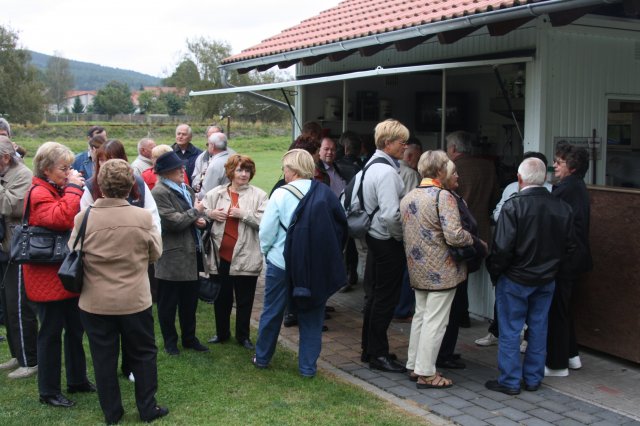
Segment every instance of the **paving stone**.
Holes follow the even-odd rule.
[[[464,426],[484,426],[489,424],[479,419],[474,418],[473,416],[468,415],[464,415],[458,416],[451,419],[453,421],[457,424]]]
[[[524,392],[517,396],[517,398],[529,402],[533,404],[537,404],[545,400],[546,399],[542,396],[537,394],[537,392]]]
[[[592,423],[592,426],[617,426],[620,424],[618,423],[613,423],[608,421],[602,420],[594,423]]]
[[[443,398],[447,397],[451,395],[448,391],[448,389],[420,389],[419,391],[420,393],[431,397],[439,400]]]
[[[460,388],[461,387],[475,393],[482,392],[480,391],[486,390],[484,384],[473,381],[468,381],[461,384],[456,384],[456,387]]]
[[[351,363],[347,363],[340,365],[340,369],[342,370],[350,373],[357,370],[362,368],[360,364],[349,362]]]
[[[496,416],[496,412],[489,411],[481,407],[474,405],[471,406],[462,408],[461,407],[461,411],[478,419],[483,420]]]
[[[509,418],[498,416],[500,417],[489,418],[484,421],[492,425],[499,426],[517,426],[520,424],[512,420],[508,419]]]
[[[439,403],[434,405],[430,407],[431,411],[435,413],[440,416],[444,417],[448,419],[462,415],[463,413],[457,409],[448,405],[448,404]]]
[[[519,423],[529,426],[549,426],[553,425],[553,424],[538,418],[531,417],[523,420]]]
[[[360,368],[362,369],[352,371],[352,374],[366,381],[370,380],[371,379],[381,377],[377,373],[367,368]]]
[[[573,419],[567,418],[554,423],[559,426],[581,426],[584,424]]]
[[[462,399],[470,401],[479,397],[476,392],[473,392],[467,389],[461,388],[457,386],[452,387],[454,388],[449,389],[449,393]]]
[[[520,421],[527,418],[531,417],[531,415],[517,409],[510,407],[506,407],[496,411],[503,416],[515,421]]]
[[[506,406],[511,407],[517,410],[524,411],[522,412],[532,410],[536,408],[536,405],[534,405],[526,401],[520,400],[522,399],[513,398],[512,399],[503,401],[502,403]]]
[[[573,411],[568,411],[563,413],[564,416],[574,419],[582,423],[583,424],[590,424],[595,422],[599,420],[594,416],[590,414],[583,412],[575,410],[571,410]]]
[[[570,407],[574,409],[585,413],[592,414],[602,410],[603,409],[593,404],[588,403],[578,400],[574,400],[566,404]]]
[[[416,389],[411,389],[404,386],[394,386],[396,387],[392,387],[385,389],[386,391],[394,394],[400,397],[405,398],[409,397],[410,396],[417,395],[418,393]]]
[[[634,420],[630,420],[630,421],[626,423],[622,423],[622,426],[636,426],[640,425],[640,422]]]
[[[367,380],[370,383],[382,389],[385,389],[398,386],[397,385],[397,383],[385,377],[376,377],[378,378],[374,378]]]
[[[489,398],[483,397],[481,397],[473,401],[475,402],[473,403],[487,410],[496,410],[504,407],[506,406],[502,403]]]
[[[622,425],[620,424],[626,423],[632,420],[628,417],[622,415],[609,410],[601,410],[598,412],[594,413],[594,415],[605,420],[613,423],[617,425]]]
[[[503,401],[512,399],[515,397],[508,395],[499,392],[491,391],[485,388],[485,390],[478,393],[482,396],[498,401]]]
[[[539,407],[552,411],[556,413],[563,413],[567,410],[567,406],[559,403],[555,401],[547,400],[546,400],[537,404]]]
[[[564,418],[564,416],[546,409],[542,408],[537,408],[532,410],[526,411],[530,416],[539,418],[547,422],[553,422],[558,421]]]
[[[466,407],[471,406],[474,404],[464,399],[460,398],[456,396],[450,396],[440,399],[441,403],[445,403],[453,407],[458,409]]]
[[[439,403],[439,401],[438,400],[428,396],[427,395],[417,394],[418,395],[413,395],[408,398],[409,399],[413,401],[422,406],[426,406],[430,411],[430,407],[434,405]]]

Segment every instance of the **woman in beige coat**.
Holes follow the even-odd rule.
[[[153,222],[151,212],[132,206],[126,200],[135,181],[133,171],[125,160],[113,159],[104,163],[97,176],[97,182],[103,194],[102,198],[97,199],[92,208],[81,212],[75,217],[73,229],[69,244],[72,248],[84,218],[88,214],[83,250],[84,283],[79,300],[80,318],[88,336],[93,362],[99,400],[107,424],[117,423],[124,414],[118,381],[117,364],[120,340],[126,343],[124,350],[131,369],[135,376],[135,393],[137,407],[142,421],[150,421],[168,414],[168,409],[156,405],[155,395],[157,388],[156,348],[151,296],[146,266],[159,258],[162,248],[161,237]]]
[[[263,263],[258,236],[259,225],[268,200],[267,193],[249,183],[255,174],[255,164],[250,157],[239,155],[232,155],[225,165],[225,171],[230,183],[218,186],[208,192],[203,201],[206,216],[212,223],[210,237],[204,244],[210,249],[208,261],[211,278],[221,281],[220,293],[214,305],[217,335],[210,339],[209,343],[223,343],[230,338],[230,318],[235,292],[236,310],[236,327],[235,338],[240,345],[248,349],[254,349],[250,336],[250,320],[257,280],[262,268]]]
[[[446,388],[452,385],[452,381],[443,377],[436,372],[436,358],[444,335],[451,306],[455,293],[456,286],[466,278],[467,272],[466,263],[456,263],[448,253],[448,246],[462,247],[473,244],[473,236],[462,228],[457,203],[453,195],[442,187],[447,178],[447,166],[450,161],[444,151],[427,151],[419,158],[418,169],[423,178],[419,187],[408,193],[401,201],[400,208],[404,243],[411,286],[415,289],[416,302],[409,343],[407,369],[413,370],[410,377],[417,382],[417,388]]]

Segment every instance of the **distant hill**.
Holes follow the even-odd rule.
[[[69,60],[70,71],[74,77],[74,89],[79,90],[97,90],[103,87],[109,82],[113,80],[125,83],[133,90],[137,90],[142,86],[160,86],[161,78],[133,71],[103,66],[91,63]],[[39,70],[44,72],[51,56],[32,51],[28,51],[31,55],[31,63]]]

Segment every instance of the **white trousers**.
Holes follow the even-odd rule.
[[[421,376],[433,376],[436,372],[436,360],[447,325],[452,302],[455,294],[455,289],[439,291],[429,291],[415,290],[415,312],[412,321],[406,368]]]

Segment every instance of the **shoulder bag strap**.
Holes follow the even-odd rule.
[[[287,184],[280,187],[281,188],[286,190],[296,197],[299,201],[303,199],[304,195],[298,188],[293,185],[289,184]],[[288,230],[280,220],[280,225],[285,232],[289,231]]]
[[[363,188],[365,173],[367,169],[371,166],[375,164],[384,163],[390,166],[392,165],[384,158],[378,157],[368,164],[363,168],[360,183],[357,194],[361,208],[366,212],[363,199]],[[370,222],[379,209],[379,204],[369,216]]]
[[[82,221],[81,226],[75,240],[73,246],[74,251],[75,249],[77,244],[80,239],[81,246],[80,247],[80,251],[84,250],[83,249],[83,246],[86,228],[87,223],[90,211],[92,207],[93,206],[89,206],[87,209]]]

